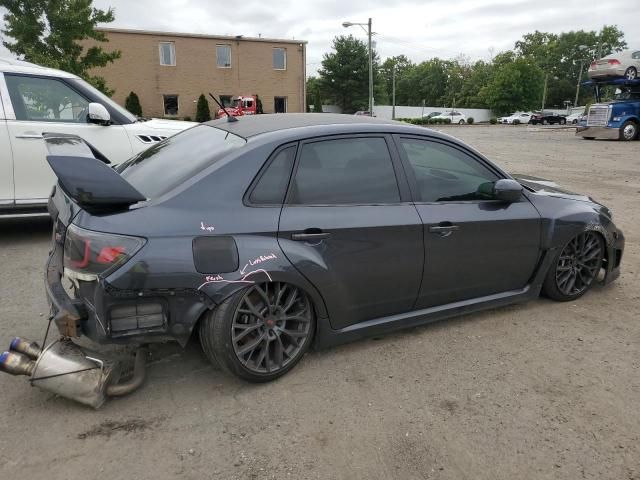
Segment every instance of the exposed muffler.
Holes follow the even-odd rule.
[[[0,354],[0,370],[15,375],[28,375],[30,383],[42,389],[95,408],[99,408],[109,396],[121,396],[132,392],[144,383],[147,349],[143,347],[137,349],[133,374],[130,380],[123,383],[117,383],[121,373],[121,362],[105,358],[97,353],[83,348],[69,340],[64,338],[52,343],[43,350],[37,343],[16,337],[11,342],[9,351]]]

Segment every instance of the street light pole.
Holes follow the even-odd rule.
[[[392,120],[395,120],[395,109],[396,105],[395,92],[396,69],[396,67],[395,62],[393,66],[392,77]]]
[[[368,38],[369,60],[369,108],[370,116],[373,116],[373,63],[372,40],[372,20],[370,17],[368,20]]]
[[[373,116],[373,63],[372,40],[372,20],[373,19],[369,18],[367,23],[342,22],[342,26],[346,28],[356,25],[364,27],[367,26],[368,43],[369,65],[369,96],[368,100],[369,106],[368,106],[370,115]]]
[[[580,71],[577,82],[575,98],[574,103],[574,107],[577,107],[580,86],[582,75],[584,63],[584,60],[580,60]]]
[[[544,84],[542,101],[541,114],[544,115],[544,110],[546,98],[547,89],[548,77],[548,73],[545,73],[545,77]]]

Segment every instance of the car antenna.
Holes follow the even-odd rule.
[[[209,92],[209,96],[216,102],[225,113],[227,116],[227,121],[230,122],[236,122],[238,121],[236,117],[230,115],[228,111],[226,109],[216,98],[216,97]]]

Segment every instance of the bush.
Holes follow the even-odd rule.
[[[443,123],[449,125],[447,124],[451,124],[451,120],[450,118],[446,118]]]
[[[208,102],[203,93],[199,97],[197,102],[196,121],[202,123],[211,120],[211,116]]]
[[[489,123],[493,125],[497,124],[497,118],[495,117],[491,117],[489,121]]]
[[[472,117],[468,117],[466,122],[470,125],[474,124],[474,118]]]
[[[183,120],[186,121],[192,121],[192,118],[189,116],[185,116]]]
[[[130,94],[126,97],[125,102],[125,108],[131,113],[139,117],[143,116],[142,115],[142,110],[138,96],[134,92],[130,92]]]

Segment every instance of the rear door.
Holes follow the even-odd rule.
[[[389,148],[392,139],[384,134],[320,139],[304,142],[300,146],[286,201],[281,213],[278,236],[281,248],[291,262],[321,293],[325,301],[333,328],[341,328],[367,320],[404,312],[412,309],[418,293],[422,272],[424,251],[421,220],[409,197],[408,187],[397,158]]]
[[[539,259],[541,222],[538,212],[526,198],[511,204],[495,200],[483,192],[490,191],[491,184],[503,176],[472,152],[459,145],[442,140],[422,137],[396,137],[416,199],[416,206],[424,224],[425,266],[421,289],[416,308],[425,308],[523,288],[527,285]]]
[[[61,78],[4,73],[4,75],[14,117],[6,121],[14,160],[14,181],[16,204],[32,204],[45,203],[55,182],[55,176],[46,162],[46,150],[42,134],[48,132],[75,134],[89,142],[114,162],[123,161],[131,156],[131,145],[123,126],[119,125],[104,126],[85,122],[89,100]]]
[[[14,201],[13,180],[13,157],[8,133],[5,113],[4,102],[8,102],[9,98],[5,87],[3,75],[4,74],[0,73],[0,209],[13,206]]]

